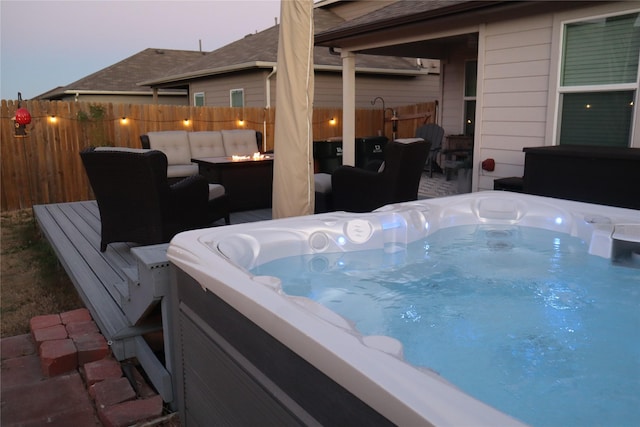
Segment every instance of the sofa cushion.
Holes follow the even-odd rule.
[[[198,165],[194,163],[188,163],[190,164],[169,165],[167,169],[167,178],[177,178],[186,177],[198,174],[199,170]]]
[[[242,156],[252,155],[259,151],[256,138],[256,132],[253,130],[244,130],[222,130],[223,142],[227,156],[231,156],[235,155]]]
[[[188,133],[189,144],[192,158],[221,157],[225,157],[226,155],[222,134],[220,131],[197,131]]]
[[[150,132],[148,133],[150,148],[162,151],[167,157],[168,165],[191,164],[191,153],[187,131],[180,130],[178,131],[170,131]]]

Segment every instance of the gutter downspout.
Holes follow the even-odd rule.
[[[271,98],[270,81],[271,77],[275,75],[277,71],[277,66],[274,65],[272,71],[266,76],[265,83],[266,103],[265,110],[268,112],[271,108]],[[266,114],[263,119],[263,152],[266,152],[267,134],[267,129]]]

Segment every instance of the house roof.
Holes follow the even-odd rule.
[[[199,51],[162,49],[148,48],[123,60],[67,85],[58,87],[38,96],[37,99],[53,99],[68,95],[89,93],[94,94],[152,94],[152,89],[148,87],[141,87],[136,84],[141,80],[152,78],[165,74],[167,70],[172,69],[185,63],[191,62],[202,57],[204,53]],[[178,92],[184,96],[183,91]]]
[[[171,86],[187,80],[219,74],[234,72],[247,69],[264,68],[272,68],[276,65],[277,57],[279,30],[279,24],[257,33],[248,35],[241,39],[213,51],[194,61],[175,68],[157,78],[152,78],[141,81],[138,85],[163,86]],[[369,55],[362,55],[356,58],[356,69],[361,72],[385,72],[389,74],[410,74],[414,75],[423,73],[415,66],[415,62],[406,58],[394,57],[381,57]],[[315,46],[314,51],[314,62],[316,69],[340,71],[342,65],[342,61],[339,55],[332,54],[328,47]],[[326,9],[314,8],[314,28],[316,33],[324,31],[334,27],[344,22],[344,20]]]
[[[343,38],[353,33],[360,34],[369,30],[378,30],[382,28],[391,28],[398,25],[423,21],[428,18],[439,17],[464,11],[485,7],[504,2],[505,1],[455,0],[401,0],[367,14],[344,22],[325,31],[316,32],[315,43],[324,43],[335,38]]]
[[[316,32],[314,41],[316,45],[337,48],[350,48],[360,45],[366,45],[369,40],[387,40],[407,34],[419,27],[421,33],[426,31],[438,32],[494,20],[505,20],[554,11],[568,10],[587,4],[607,3],[599,0],[591,0],[587,2],[557,0],[547,1],[493,0],[398,0],[398,1],[369,13],[347,21],[321,32]],[[430,58],[438,58],[446,54],[447,44],[454,41],[454,37],[448,37],[448,42],[443,39],[395,44],[391,42],[389,46],[380,46],[358,50],[359,54],[413,56],[417,51]]]

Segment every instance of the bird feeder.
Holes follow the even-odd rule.
[[[18,107],[12,120],[14,121],[14,137],[27,137],[26,129],[26,125],[30,124],[32,119],[29,111],[25,108],[21,107],[22,98],[20,93],[18,93]]]

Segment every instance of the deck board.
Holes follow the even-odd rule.
[[[160,324],[148,324],[140,326],[131,325],[122,311],[123,300],[128,297],[128,281],[131,275],[131,270],[137,270],[137,261],[130,249],[138,245],[130,243],[113,243],[108,245],[105,252],[99,252],[101,227],[98,207],[95,200],[34,206],[34,215],[40,227],[77,290],[84,304],[88,308],[101,331],[108,340],[116,340],[139,335],[160,328]],[[271,219],[271,209],[263,209],[256,211],[234,212],[231,216],[231,223],[236,224]]]
[[[34,214],[41,230],[49,242],[94,320],[107,340],[114,341],[136,336],[162,328],[159,322],[136,326],[130,324],[122,312],[121,300],[127,293],[127,279],[124,268],[137,268],[135,259],[131,254],[129,244],[113,244],[103,253],[99,251],[100,229],[91,204],[95,205],[95,201],[88,201],[34,206]]]

